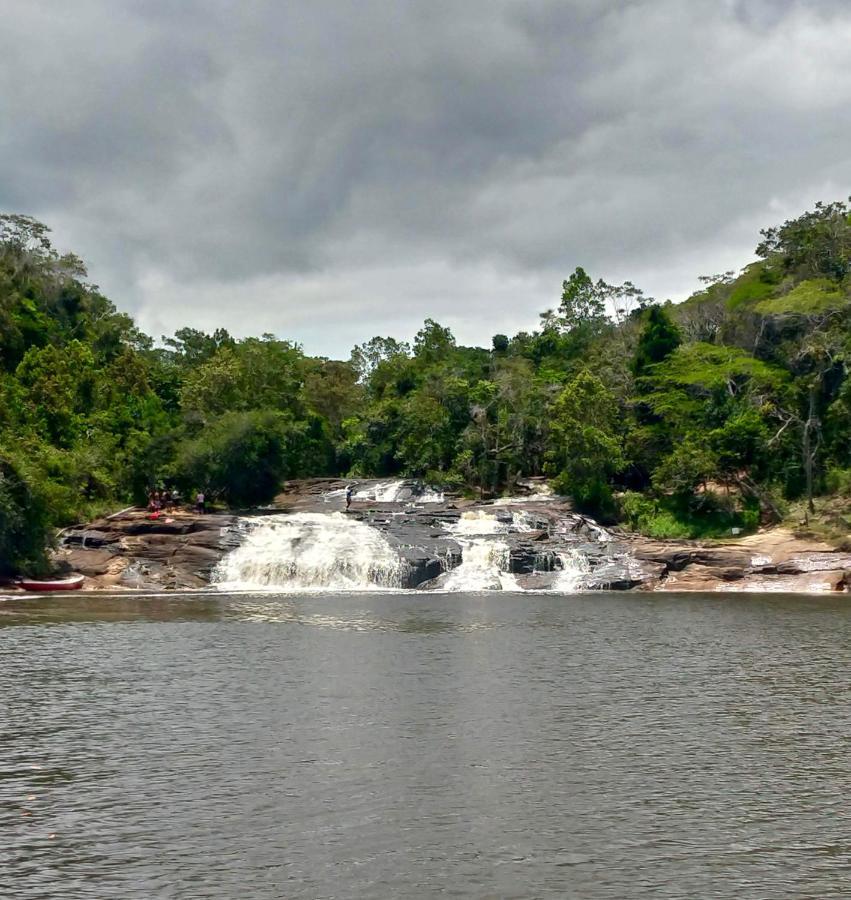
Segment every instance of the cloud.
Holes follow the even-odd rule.
[[[156,334],[187,324],[251,333],[270,331],[303,342],[307,351],[346,355],[352,343],[380,332],[409,336],[427,315],[444,320],[466,341],[488,341],[492,332],[534,327],[537,312],[558,300],[561,281],[577,264],[609,280],[631,279],[656,296],[685,297],[700,274],[745,264],[762,228],[821,200],[848,194],[851,74],[844,63],[851,38],[851,12],[845,3],[742,0],[583,0],[519,4],[505,0],[280,3],[274,2],[83,0],[72,5],[24,0],[9,3],[0,40],[0,113],[8,124],[0,145],[0,207],[34,214],[52,226],[59,246],[87,259],[93,280]]]

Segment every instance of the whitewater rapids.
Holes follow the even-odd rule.
[[[245,522],[246,538],[238,547],[222,560],[214,573],[214,581],[219,590],[272,590],[280,592],[351,591],[402,588],[405,571],[404,562],[379,531],[341,513],[300,513]]]
[[[241,543],[220,561],[213,573],[212,583],[221,591],[257,591],[292,593],[398,590],[412,587],[411,571],[400,546],[394,546],[379,529],[345,513],[304,512],[241,520]],[[513,572],[509,535],[531,531],[535,522],[525,511],[515,510],[497,515],[485,510],[470,510],[442,527],[460,549],[460,564],[448,555],[443,559],[444,572],[430,583],[427,589],[450,592],[524,591]],[[557,552],[557,571],[550,589],[564,593],[579,591],[589,570],[587,559],[578,551]],[[392,493],[394,485],[388,482],[371,489],[383,499]],[[546,572],[553,568],[551,560],[541,571]]]

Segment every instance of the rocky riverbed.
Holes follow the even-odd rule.
[[[301,514],[339,514],[378,530],[402,561],[398,586],[419,590],[446,589],[465,583],[469,589],[576,590],[749,591],[848,591],[851,586],[851,555],[778,529],[724,542],[656,541],[601,525],[574,512],[567,500],[546,494],[542,483],[528,482],[525,496],[490,503],[442,497],[414,482],[359,481],[350,510],[345,511],[345,482],[331,479],[314,479],[288,483],[271,508],[245,514],[227,513],[199,515],[184,510],[153,519],[143,510],[131,510],[64,532],[56,557],[63,570],[83,573],[88,589],[180,590],[209,588],[221,560],[246,540],[246,535],[268,516],[297,518]],[[484,551],[486,558],[465,582],[462,578]]]

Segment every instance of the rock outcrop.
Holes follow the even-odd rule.
[[[198,515],[187,512],[178,512],[153,519],[144,511],[132,510],[116,516],[101,520],[83,528],[69,530],[62,536],[61,547],[56,556],[60,567],[87,575],[86,588],[130,588],[150,590],[198,589],[208,586],[212,569],[227,551],[237,545],[236,517],[232,515]]]
[[[515,501],[483,501],[426,495],[418,482],[358,481],[352,503],[346,514],[378,529],[405,562],[405,587],[426,589],[444,586],[447,573],[461,564],[470,539],[462,525],[482,519],[494,524],[505,555],[503,566],[521,589],[554,589],[567,568],[576,567],[574,582],[582,590],[743,591],[847,591],[851,582],[851,555],[777,529],[731,541],[660,541],[605,527],[574,512],[566,499],[546,494],[539,482],[527,482],[527,496]],[[62,568],[84,574],[88,588],[163,590],[207,588],[217,562],[243,539],[242,518],[233,514],[196,515],[185,510],[153,519],[142,510],[133,510],[64,532],[57,558]],[[313,479],[288,483],[274,505],[251,515],[284,515],[295,512],[343,512],[347,482],[339,479]]]

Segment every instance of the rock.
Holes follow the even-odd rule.
[[[691,547],[683,545],[679,543],[675,544],[665,543],[637,537],[633,539],[630,548],[634,557],[640,560],[661,563],[670,571],[679,571],[686,567],[691,560]]]
[[[752,555],[742,550],[725,547],[697,547],[692,550],[689,563],[715,568],[744,570],[750,566]]]
[[[680,570],[669,571],[666,578],[660,582],[656,589],[662,591],[715,591],[721,589],[726,583],[717,569],[701,565],[692,565]]]
[[[538,572],[527,574],[520,574],[516,576],[518,586],[523,590],[537,590],[546,591],[553,590],[558,574],[557,572]]]
[[[404,587],[415,588],[426,582],[436,579],[446,570],[442,560],[433,556],[429,556],[415,549],[399,551],[406,564],[406,574]]]
[[[205,547],[218,550],[224,549],[236,543],[229,531],[220,527],[215,529],[207,529],[189,533],[186,537],[185,544],[189,546],[194,546]]]
[[[848,570],[823,570],[793,575],[785,575],[767,576],[760,578],[746,579],[737,589],[752,591],[803,593],[843,592],[849,589]]]
[[[564,566],[575,572],[573,581],[583,590],[847,590],[851,579],[851,553],[838,553],[778,529],[727,542],[652,540],[605,527],[572,511],[564,498],[545,496],[504,503],[453,498],[449,503],[412,504],[419,487],[415,481],[393,486],[376,480],[359,480],[358,487],[383,484],[378,493],[382,500],[359,499],[346,514],[380,531],[405,561],[405,587],[440,590],[462,560],[462,545],[452,529],[464,513],[485,512],[501,523],[500,533],[492,539],[508,543],[508,568],[521,588],[553,590]],[[123,586],[156,590],[204,587],[220,559],[245,538],[245,530],[236,516],[216,514],[197,516],[183,510],[152,520],[140,509],[67,532],[57,558],[63,566],[85,574],[100,587]],[[345,479],[312,479],[286,485],[276,508],[256,511],[253,515],[280,515],[282,511],[335,512],[344,509]],[[500,589],[500,576],[484,571],[480,588]],[[400,502],[385,502],[393,494]]]
[[[73,549],[65,552],[64,559],[73,571],[90,577],[103,575],[108,573],[116,558],[115,554],[110,549]]]
[[[851,555],[846,553],[830,552],[816,552],[805,555],[797,555],[777,564],[776,571],[780,574],[796,574],[851,569]]]
[[[611,560],[597,567],[582,579],[582,588],[588,590],[630,590],[636,588],[655,590],[667,567],[662,563],[635,560],[629,557]]]
[[[64,546],[80,546],[86,549],[95,549],[120,542],[122,535],[112,532],[94,529],[82,529],[70,531],[61,539]]]

